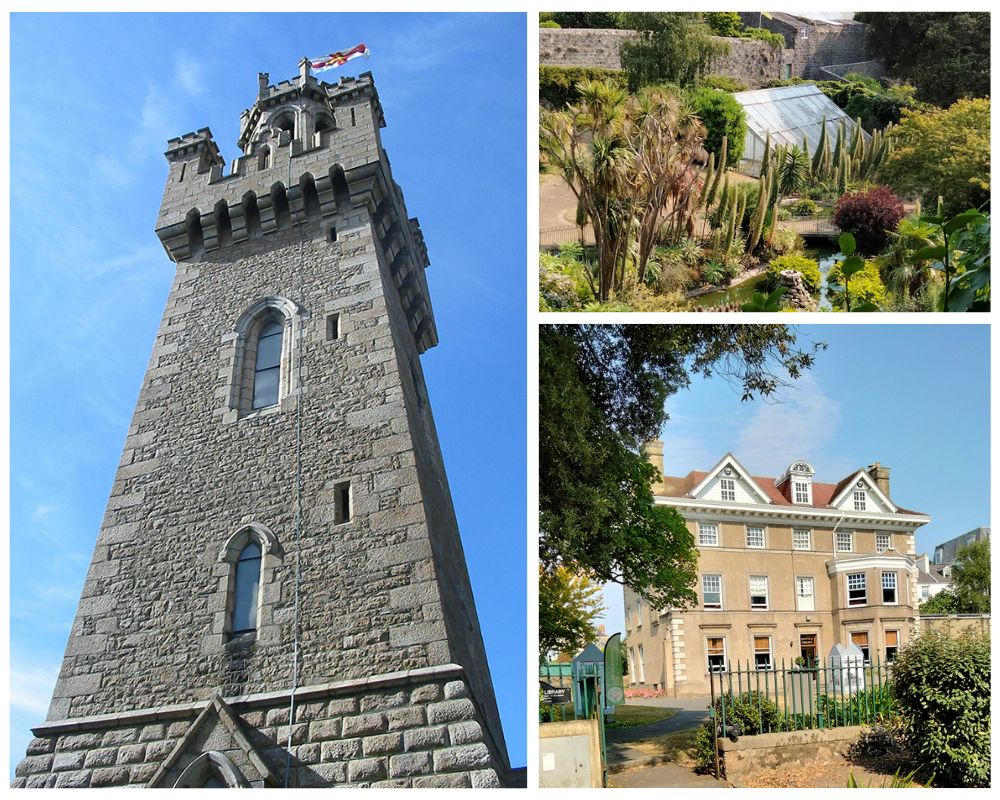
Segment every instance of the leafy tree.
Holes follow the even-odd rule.
[[[784,325],[672,325],[668,326],[568,325],[539,327],[539,561],[546,572],[561,566],[599,581],[626,583],[656,607],[682,606],[696,598],[693,588],[697,555],[692,534],[676,510],[654,504],[651,487],[657,471],[640,453],[641,444],[657,436],[666,418],[665,399],[689,384],[689,374],[721,374],[742,388],[744,400],[773,394],[788,378],[796,378],[813,363],[814,355],[797,349],[796,335]]]
[[[627,84],[624,71],[592,67],[539,65],[539,99],[545,108],[560,110],[569,104],[579,100],[577,85],[583,81],[601,81],[620,88],[625,88]]]
[[[947,106],[962,98],[987,97],[990,91],[990,12],[950,13],[921,13],[902,11],[893,13],[865,12],[856,15],[856,19],[868,25],[866,44],[872,56],[884,62],[890,76],[916,85],[920,99],[941,106]]]
[[[949,590],[944,590],[932,596],[927,600],[921,603],[919,608],[922,615],[953,614],[958,613],[955,594]]]
[[[954,613],[990,613],[990,586],[991,582],[990,559],[990,541],[981,540],[960,549],[952,568],[952,577],[958,610]]]
[[[728,44],[714,36],[700,13],[658,12],[626,12],[621,14],[623,27],[638,30],[638,39],[622,43],[620,51],[621,65],[628,75],[629,89],[635,91],[643,86],[666,83],[688,86],[694,84],[709,71],[712,63],[718,56],[728,53]]]
[[[699,121],[687,111],[677,97],[658,89],[648,89],[633,97],[621,89],[599,82],[584,81],[576,86],[581,99],[562,111],[541,113],[540,144],[548,162],[559,170],[594,229],[598,269],[598,301],[605,302],[624,285],[626,263],[634,249],[638,281],[641,285],[656,236],[665,230],[692,232],[692,219],[699,202],[695,170],[690,166],[701,149],[704,131]]]
[[[907,113],[900,124],[889,133],[892,149],[881,169],[878,177],[900,193],[912,193],[920,196],[925,206],[932,208],[939,196],[944,199],[944,214],[949,216],[971,208],[979,208],[990,201],[990,101],[985,99],[959,101],[949,108],[928,113]]]
[[[706,12],[705,19],[708,25],[716,35],[726,37],[737,37],[742,27],[742,22],[738,12]]]
[[[604,611],[601,587],[585,575],[576,574],[562,565],[555,565],[551,570],[539,569],[539,649],[542,654],[553,652],[576,653],[586,645],[596,640],[597,632],[596,621]]]
[[[705,128],[704,148],[711,153],[720,154],[724,137],[734,146],[727,148],[726,167],[733,168],[737,166],[742,154],[742,147],[747,131],[746,113],[740,103],[727,92],[702,86],[688,94],[688,101],[693,112],[698,116]]]

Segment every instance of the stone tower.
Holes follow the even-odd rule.
[[[177,270],[131,423],[49,710],[16,773],[15,786],[499,786],[513,781],[419,356],[438,341],[424,271],[429,262],[418,222],[409,216],[379,137],[384,115],[370,72],[329,85],[315,79],[303,59],[297,79],[272,85],[262,73],[255,103],[241,115],[240,156],[227,174],[209,128],[169,140],[169,173],[155,230]]]

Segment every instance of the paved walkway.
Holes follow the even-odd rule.
[[[608,788],[671,788],[708,787],[727,788],[731,785],[723,780],[718,780],[711,775],[699,775],[680,765],[669,762],[608,775]]]
[[[605,735],[609,767],[625,768],[630,765],[644,764],[650,760],[650,754],[646,751],[636,748],[633,744],[667,734],[699,727],[701,723],[709,719],[709,697],[703,698],[634,698],[627,705],[649,706],[680,709],[676,715],[652,724],[619,729],[606,729]]]

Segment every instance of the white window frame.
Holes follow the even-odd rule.
[[[930,586],[927,584],[920,584],[920,597],[921,601],[929,599],[930,595]]]
[[[893,571],[881,572],[882,603],[884,605],[899,605],[899,583],[897,573]],[[893,600],[888,602],[885,598],[885,592],[889,589],[893,590]],[[887,586],[887,578],[891,578],[891,586]]]
[[[835,540],[834,544],[835,548],[835,552],[854,552],[854,546],[853,531],[847,530],[849,531],[837,531],[835,534]],[[847,537],[847,548],[841,547],[841,537]]]
[[[769,610],[769,595],[768,576],[764,575],[750,575],[748,578],[749,606],[751,611],[764,611]],[[763,580],[763,588],[764,606],[754,605],[753,598],[754,597],[753,584],[755,579],[759,581]]]
[[[714,523],[699,523],[698,546],[704,546],[719,547],[719,533],[718,524]]]
[[[846,573],[845,577],[846,595],[847,603],[848,607],[858,607],[868,605],[867,588],[867,576],[865,572],[859,573]],[[854,591],[862,590],[864,593],[862,602],[855,602],[851,595],[852,587]],[[857,578],[860,577],[860,586],[851,587],[851,578]]]
[[[719,573],[703,573],[701,582],[702,592],[702,610],[724,610],[724,605],[723,584],[722,575]],[[718,582],[718,593],[719,597],[718,606],[713,605],[709,605],[706,599],[706,578],[715,578]]]
[[[642,617],[641,613],[642,605],[642,601],[641,597],[637,597],[636,604],[636,629],[642,628]]]
[[[720,496],[723,501],[735,502],[736,498],[735,489],[736,484],[734,478],[720,478]]]
[[[631,684],[636,684],[636,671],[635,666],[636,664],[634,648],[630,647],[629,650],[629,676]]]
[[[815,611],[815,580],[814,576],[795,576],[795,587],[796,611]],[[807,580],[810,588],[810,592],[807,596],[799,590]],[[805,603],[801,601],[808,597],[810,602],[809,607],[805,607]]]
[[[875,536],[876,542],[876,552],[881,553],[891,548],[891,534],[876,532]],[[879,543],[884,541],[884,547]]]
[[[746,547],[753,549],[762,549],[766,548],[766,530],[765,526],[756,526],[746,525]],[[751,540],[751,531],[759,532],[759,543],[754,543],[757,539]]]
[[[866,666],[870,665],[871,661],[871,643],[872,636],[871,631],[865,630],[861,631],[851,631],[848,633],[849,643],[854,644],[854,636],[860,634],[864,634],[867,641],[864,649],[862,649],[860,645],[856,645],[862,650],[863,658],[863,664]],[[865,652],[865,648],[867,651],[867,655]]]
[[[792,495],[793,503],[799,505],[811,505],[812,501],[811,490],[811,482],[806,480],[800,480],[792,477]]]
[[[793,528],[792,538],[793,550],[805,551],[812,550],[812,546],[811,529],[805,528]],[[797,539],[800,534],[805,534],[805,546],[801,546],[801,538]]]
[[[751,633],[751,641],[754,663],[754,668],[756,672],[762,670],[769,671],[774,669],[773,644],[771,635],[759,635]],[[756,644],[756,639],[766,639],[768,643],[767,655],[768,657],[768,666],[762,668],[758,664],[757,660],[758,652]]]
[[[867,493],[865,489],[855,489],[853,493],[854,511],[867,511]]]
[[[727,636],[706,636],[705,641],[706,665],[708,673],[719,672],[725,672],[728,663],[727,640]],[[710,660],[710,655],[708,647],[708,639],[721,639],[722,643],[722,656],[723,662],[721,666],[717,665],[714,668]]]
[[[644,663],[644,653],[643,646],[640,642],[637,647],[638,647],[639,684],[645,684]]]

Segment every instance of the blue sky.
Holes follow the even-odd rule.
[[[512,763],[526,764],[525,313],[525,20],[523,15],[160,15],[16,14],[11,19],[11,523],[11,765],[23,757],[30,726],[43,721],[126,432],[174,270],[152,230],[168,166],[162,154],[168,138],[209,125],[228,162],[237,156],[238,116],[256,97],[258,72],[270,72],[272,83],[296,76],[298,59],[366,43],[372,57],[320,75],[324,81],[372,70],[385,112],[384,142],[411,215],[419,217],[432,262],[427,275],[441,343],[423,356],[424,370],[456,508]]]
[[[976,527],[990,525],[990,380],[989,327],[984,325],[837,324],[796,326],[801,343],[826,341],[828,349],[817,354],[815,366],[771,401],[741,402],[740,394],[722,378],[694,379],[690,387],[667,400],[669,418],[663,430],[665,474],[682,476],[693,470],[708,470],[729,450],[755,475],[774,476],[796,459],[806,459],[815,469],[818,482],[834,482],[876,461],[891,468],[891,495],[897,504],[929,514],[933,521],[917,530],[917,552],[932,554],[934,545]],[[623,631],[622,589],[610,583],[605,589],[607,632]]]

